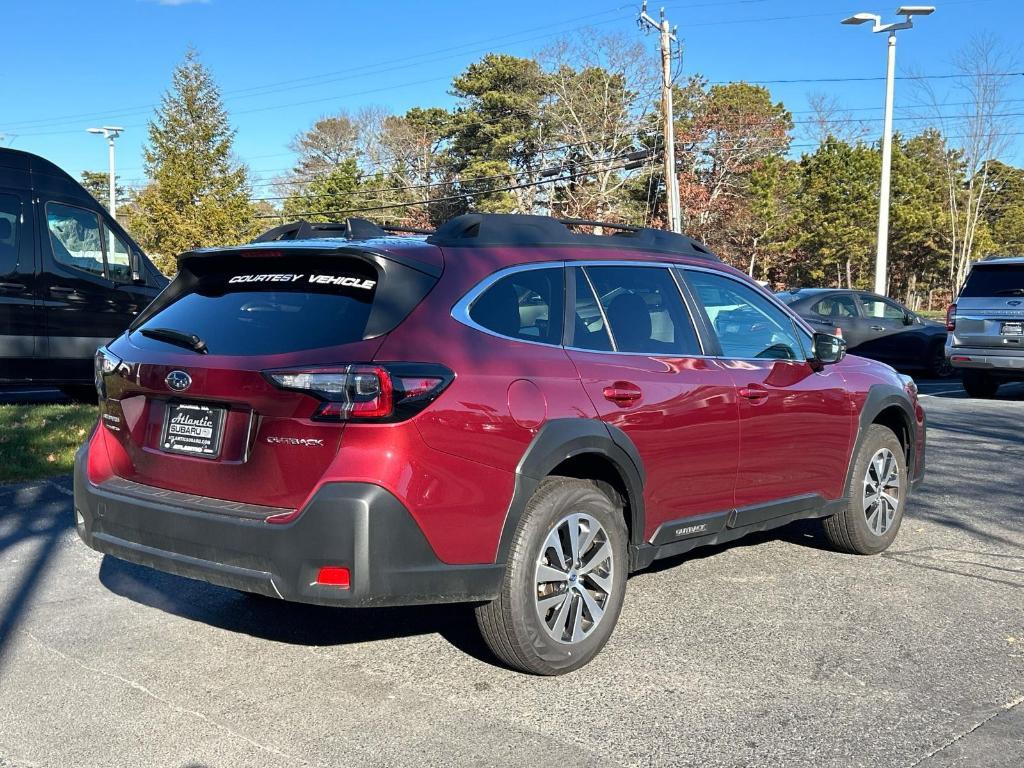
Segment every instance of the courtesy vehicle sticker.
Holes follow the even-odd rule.
[[[289,274],[268,273],[264,274],[249,274],[232,276],[227,282],[230,284],[245,283],[280,282],[295,284],[299,282],[313,284],[335,285],[366,290],[372,290],[376,284],[375,280],[365,279],[349,276],[342,276],[323,274]]]

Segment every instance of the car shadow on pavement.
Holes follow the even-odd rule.
[[[338,608],[290,602],[243,592],[161,572],[105,555],[99,571],[100,582],[110,591],[135,602],[177,616],[229,631],[292,645],[325,646],[345,645],[436,633],[459,650],[483,662],[501,666],[478,635],[471,605],[455,604],[384,608]]]

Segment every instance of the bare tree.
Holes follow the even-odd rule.
[[[949,147],[945,159],[950,220],[950,253],[949,276],[954,293],[963,282],[976,252],[978,232],[989,198],[988,176],[991,165],[1008,147],[1015,129],[1014,122],[1007,109],[1007,95],[1010,84],[1008,72],[1017,68],[1017,62],[995,38],[989,35],[979,35],[969,41],[952,61],[959,75],[946,93],[939,93],[932,81],[921,77],[916,80],[920,100],[931,112],[929,122],[943,132]]]
[[[801,131],[802,136],[815,144],[821,144],[830,136],[851,143],[865,139],[871,134],[871,128],[866,121],[855,118],[852,113],[842,108],[837,98],[833,95],[822,92],[813,92],[808,94],[807,99],[811,112],[809,118],[801,123],[803,127]]]
[[[549,166],[559,164],[575,177],[555,189],[553,204],[565,215],[576,218],[615,218],[618,193],[629,178],[629,173],[622,168],[630,151],[637,147],[637,131],[653,103],[657,87],[656,72],[641,44],[629,42],[621,36],[597,36],[590,30],[570,39],[563,39],[541,53],[540,59],[548,73],[552,96],[545,108],[545,121],[550,127],[549,141],[558,148],[544,155],[540,162]]]

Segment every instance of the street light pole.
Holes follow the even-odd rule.
[[[874,283],[874,292],[881,295],[887,295],[887,260],[890,195],[895,58],[896,50],[896,31],[913,28],[913,15],[929,15],[936,9],[931,6],[901,6],[895,13],[904,16],[905,21],[883,24],[879,15],[867,13],[858,13],[841,21],[849,26],[871,22],[873,33],[888,32],[886,85],[882,145],[882,158]]]
[[[893,31],[888,34],[887,59],[886,92],[883,128],[879,209],[876,252],[876,263],[874,281],[874,293],[887,296],[887,261],[890,194],[894,84],[894,76],[896,45],[896,35]]]
[[[125,130],[121,127],[105,126],[101,128],[91,128],[87,129],[88,133],[103,135],[108,141],[109,190],[109,210],[112,217],[116,220],[116,184],[115,161],[115,140]]]

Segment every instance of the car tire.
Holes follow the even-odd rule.
[[[843,508],[840,512],[822,521],[825,535],[832,546],[843,552],[866,555],[877,554],[888,548],[897,535],[903,516],[909,482],[906,459],[902,444],[890,429],[882,425],[872,424],[868,428],[855,456]]]
[[[970,370],[965,370],[963,377],[963,386],[968,395],[972,398],[981,398],[986,399],[994,397],[1000,385],[1000,383],[989,374],[980,371]]]
[[[927,363],[927,369],[930,376],[939,379],[945,379],[954,376],[958,371],[952,364],[946,355],[944,343],[937,343],[932,346]]]
[[[495,600],[476,608],[476,618],[484,640],[496,656],[511,668],[538,675],[559,675],[578,669],[590,661],[608,642],[621,611],[627,578],[627,533],[621,504],[613,490],[597,482],[563,477],[547,477],[531,499],[513,537],[500,594]]]

